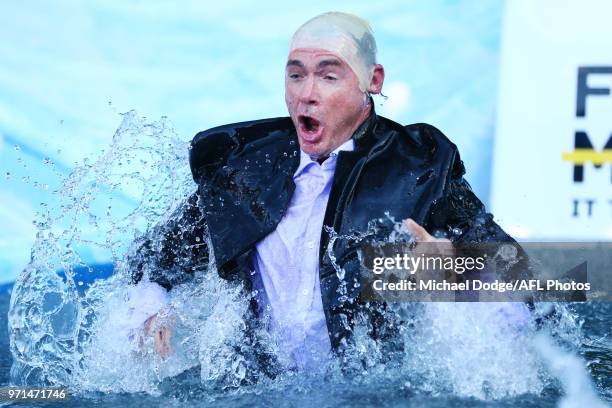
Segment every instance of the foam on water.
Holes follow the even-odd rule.
[[[126,259],[133,239],[168,217],[195,188],[188,171],[187,144],[178,139],[166,118],[153,123],[131,112],[125,114],[108,150],[74,169],[55,194],[56,202],[46,204],[36,220],[38,231],[30,262],[13,287],[9,317],[11,351],[15,360],[10,377],[14,384],[68,385],[73,392],[146,392],[157,396],[165,391],[164,384],[196,369],[197,381],[213,395],[220,390],[239,392],[247,379],[257,378],[256,387],[290,387],[301,390],[322,386],[375,388],[384,382],[407,392],[437,396],[446,395],[483,400],[495,400],[556,390],[566,395],[560,404],[565,407],[599,403],[583,362],[575,353],[583,339],[577,318],[564,305],[554,305],[559,319],[550,327],[538,330],[523,303],[419,303],[391,305],[389,312],[401,316],[406,323],[400,330],[403,346],[390,359],[388,346],[372,339],[368,334],[370,324],[365,317],[357,320],[353,349],[344,356],[345,361],[334,360],[320,372],[298,372],[283,369],[283,356],[276,348],[276,338],[261,327],[254,330],[279,360],[275,380],[257,373],[246,346],[254,341],[244,336],[248,322],[243,319],[251,301],[239,285],[219,279],[213,262],[191,281],[173,288],[163,309],[166,319],[173,321],[172,354],[165,360],[154,351],[153,339],[143,335],[143,328],[125,318],[137,309],[130,284]],[[88,265],[84,258],[92,248],[113,260],[116,274],[105,280],[98,280],[83,292],[74,267]],[[389,217],[394,226],[387,242],[404,239],[401,225]],[[541,304],[537,315],[545,315],[547,305]],[[345,272],[336,265],[337,276],[342,280]],[[339,237],[358,240],[364,237]],[[339,238],[332,233],[332,243]]]

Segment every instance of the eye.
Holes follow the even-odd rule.
[[[288,75],[290,79],[297,79],[301,78],[301,75],[296,73],[292,73]]]
[[[338,79],[335,76],[331,75],[325,75],[324,78],[326,80],[334,81]]]

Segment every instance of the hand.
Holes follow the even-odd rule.
[[[413,220],[410,218],[403,220],[403,225],[413,237],[416,242],[416,246],[412,250],[413,254],[419,254],[424,255],[429,258],[448,257],[454,257],[455,251],[452,243],[449,239],[443,238],[436,238],[431,235],[421,226]],[[435,278],[445,279],[444,271],[427,266],[418,268],[414,273],[417,279],[428,280]]]
[[[443,238],[436,238],[431,235],[420,225],[410,218],[403,220],[403,224],[415,239],[418,249],[419,243],[429,243],[426,246],[428,253],[438,254],[448,256],[453,256],[455,253],[452,243],[449,239]]]
[[[157,313],[147,319],[144,324],[144,328],[145,336],[153,336],[156,351],[163,359],[167,358],[172,352],[170,344],[172,333],[173,322],[167,314],[163,314]]]

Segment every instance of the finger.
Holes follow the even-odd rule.
[[[157,352],[161,357],[165,357],[165,353],[163,339],[163,330],[159,329],[161,330],[156,331],[155,336],[155,348]]]
[[[409,231],[414,237],[416,241],[429,241],[434,238],[420,225],[410,218],[407,219],[403,220],[403,223]]]
[[[164,329],[160,329],[160,330],[156,332],[155,341],[155,346],[156,350],[161,357],[165,358],[169,356],[171,350],[170,345],[170,332]]]
[[[164,354],[167,358],[171,353],[171,343],[172,329],[168,327],[164,332],[163,344],[164,346]]]
[[[155,315],[153,315],[146,320],[144,324],[144,334],[148,336],[152,334],[153,323],[155,320]]]
[[[162,342],[162,355],[165,359],[166,358],[170,355],[170,346],[169,339],[166,337],[165,336]]]

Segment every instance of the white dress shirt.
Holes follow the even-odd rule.
[[[286,352],[291,364],[301,368],[306,368],[326,360],[331,348],[322,302],[319,278],[319,256],[320,240],[325,213],[334,175],[338,152],[342,150],[350,151],[354,149],[353,138],[349,140],[333,151],[321,165],[301,150],[300,163],[293,177],[296,187],[287,211],[275,230],[256,245],[256,252],[254,286],[263,289],[265,296],[261,296],[259,300],[269,311],[272,318],[273,328],[279,335],[281,351]]]

